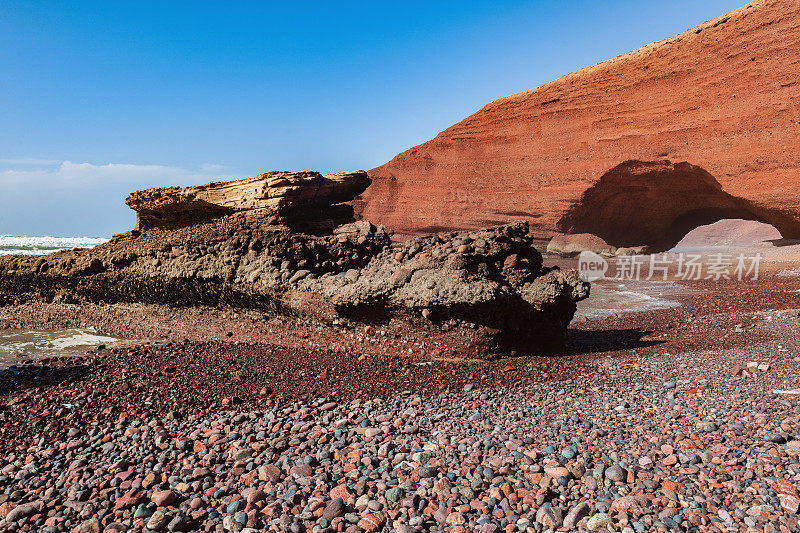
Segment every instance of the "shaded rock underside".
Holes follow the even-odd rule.
[[[686,163],[673,164],[668,161],[644,162],[630,160],[609,171],[583,193],[579,201],[572,205],[557,224],[558,230],[567,234],[590,233],[599,237],[612,246],[623,247],[646,245],[653,251],[669,250],[694,228],[724,219],[742,219],[770,223],[786,237],[800,237],[800,225],[792,215],[782,210],[761,207],[748,200],[735,197],[725,192],[715,178],[700,167]]]
[[[155,228],[173,229],[203,222],[238,212],[244,212],[263,221],[300,224],[305,231],[329,231],[335,226],[352,220],[353,212],[351,206],[337,205],[351,200],[362,192],[372,183],[365,171],[351,171],[325,175],[312,171],[293,172],[275,171],[244,179],[183,188],[177,187],[152,188],[131,193],[126,200],[126,204],[137,213],[137,232]]]

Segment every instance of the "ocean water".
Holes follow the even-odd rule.
[[[99,335],[92,329],[28,330],[14,329],[10,330],[0,329],[0,368],[9,365],[15,355],[48,355],[86,349],[102,344],[109,344],[119,340],[115,338]],[[107,242],[108,238],[76,237],[20,236],[0,235],[0,255],[42,255],[61,250],[76,248],[89,248]]]
[[[676,307],[681,305],[677,299],[691,291],[670,281],[600,280],[591,283],[591,293],[588,299],[578,302],[574,320],[579,320],[583,318],[597,319],[619,313],[644,311]]]
[[[681,306],[680,299],[696,291],[671,281],[649,280],[632,280],[603,279],[591,282],[590,298],[577,303],[577,309],[572,321],[577,321],[585,318],[592,319],[598,319],[616,314],[671,308]],[[548,267],[556,266],[562,269],[577,269],[578,263],[577,258],[569,258],[547,257],[544,265]]]
[[[65,249],[80,248],[89,248],[107,242],[109,238],[75,237],[26,236],[0,235],[0,255],[22,254],[23,255],[42,255]]]
[[[101,335],[91,328],[74,328],[72,329],[44,330],[14,329],[0,329],[0,367],[8,366],[16,355],[37,356],[57,355],[75,351],[82,351],[103,344],[110,345],[121,340],[114,337]]]

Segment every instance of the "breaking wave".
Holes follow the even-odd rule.
[[[78,237],[23,236],[0,235],[0,255],[20,254],[23,255],[42,255],[51,253],[56,251],[75,248],[90,248],[108,241],[110,239],[104,238]]]

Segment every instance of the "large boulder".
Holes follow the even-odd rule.
[[[613,256],[616,252],[616,248],[608,244],[601,238],[589,233],[559,235],[552,238],[548,244],[546,250],[548,253],[567,257],[571,257],[579,254],[584,251],[589,251],[606,256]]]
[[[447,233],[420,237],[395,248],[384,250],[354,277],[332,277],[324,286],[324,293],[342,315],[365,318],[377,308],[396,312],[410,320],[440,330],[467,326],[460,330],[479,354],[513,350],[523,353],[543,353],[560,347],[563,343],[567,326],[573,317],[576,302],[589,296],[589,286],[578,278],[576,272],[542,268],[542,255],[533,246],[526,223],[522,222],[480,231]]]
[[[677,249],[714,247],[723,247],[730,248],[734,247],[767,246],[772,245],[772,241],[781,241],[781,234],[775,227],[761,222],[736,219],[724,219],[709,225],[700,226],[690,232],[676,245]]]

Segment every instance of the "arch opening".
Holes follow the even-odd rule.
[[[618,247],[646,246],[652,251],[665,251],[674,247],[689,233],[696,228],[722,220],[733,219],[753,221],[771,225],[785,238],[800,238],[800,220],[794,215],[758,206],[747,200],[729,195],[712,175],[700,167],[687,163],[673,163],[666,161],[627,161],[610,170],[582,194],[578,202],[572,205],[557,224],[559,231],[570,234],[591,233],[601,238],[610,245]]]

